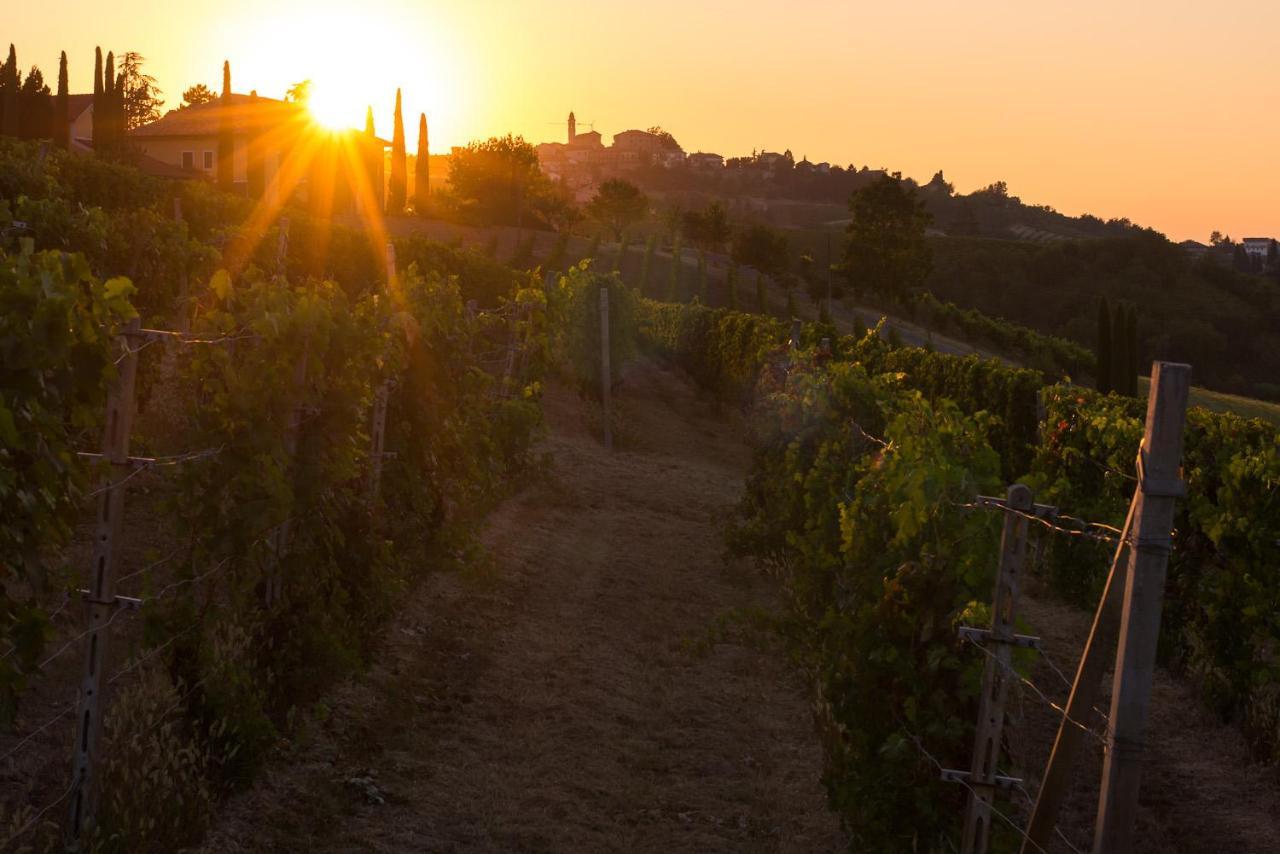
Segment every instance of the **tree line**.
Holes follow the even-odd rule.
[[[93,105],[93,136],[95,149],[105,153],[117,153],[125,146],[126,132],[158,118],[163,94],[153,77],[144,71],[145,56],[131,50],[120,55],[118,63],[114,52],[108,51],[104,57],[101,47],[95,49]],[[33,65],[24,76],[18,63],[16,45],[10,44],[6,60],[0,67],[0,134],[26,139],[50,139],[63,148],[70,147],[70,124],[73,117],[69,115],[68,57],[65,51],[61,51],[55,91],[51,89],[38,65]]]

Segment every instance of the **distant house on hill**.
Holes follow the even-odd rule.
[[[697,152],[688,156],[687,161],[690,168],[697,170],[711,170],[724,168],[725,162],[724,157],[716,153]]]
[[[1192,260],[1198,260],[1203,257],[1209,252],[1211,247],[1206,244],[1193,240],[1189,239],[1183,241],[1178,244],[1179,248]]]
[[[1260,262],[1265,263],[1274,251],[1272,247],[1276,244],[1276,240],[1272,238],[1260,237],[1246,237],[1241,242],[1245,252],[1249,257],[1251,261],[1255,259]]]
[[[603,180],[620,176],[648,164],[657,164],[669,167],[685,161],[685,153],[672,139],[647,131],[631,129],[615,134],[610,146],[603,145],[600,133],[594,130],[578,133],[575,113],[571,112],[568,117],[566,142],[543,142],[535,147],[541,170],[554,180],[561,182],[578,201],[585,201],[593,195],[595,187]]]
[[[370,170],[368,181],[381,208],[385,150],[389,142],[354,131],[329,131],[316,124],[304,105],[253,95],[230,94],[229,98],[172,110],[159,119],[129,132],[129,138],[144,155],[143,171],[159,172],[146,166],[147,158],[175,176],[216,179],[219,137],[225,119],[233,141],[233,183],[239,191],[248,192],[251,163],[260,167],[265,192],[274,193],[286,182],[285,192],[308,183],[318,169],[342,170],[355,160],[338,156],[337,146],[349,146]]]

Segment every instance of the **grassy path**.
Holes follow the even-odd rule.
[[[628,417],[621,453],[606,456],[591,432],[589,412],[571,392],[552,386],[547,396],[549,475],[500,507],[483,535],[487,565],[472,576],[438,573],[413,596],[388,634],[384,652],[370,673],[339,688],[329,717],[304,742],[286,748],[254,789],[230,802],[205,847],[210,851],[506,851],[818,852],[844,847],[818,781],[821,761],[802,687],[777,654],[730,644],[694,653],[687,642],[703,637],[715,616],[731,608],[769,604],[769,585],[722,558],[721,528],[740,492],[750,453],[734,428],[675,376],[647,362],[636,367],[621,396]]]

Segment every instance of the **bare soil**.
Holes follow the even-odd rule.
[[[1280,850],[1280,779],[1277,769],[1256,764],[1240,731],[1216,718],[1199,699],[1193,686],[1164,670],[1157,670],[1153,685],[1135,837],[1135,854],[1156,854],[1160,852],[1258,854]],[[1069,690],[1064,679],[1073,679],[1093,615],[1056,600],[1049,591],[1034,588],[1018,608],[1043,641],[1049,659],[1039,658],[1029,678],[1051,701],[1064,706]],[[1056,734],[1061,715],[1024,686],[1020,688],[1021,700],[1010,709],[1013,755],[1025,772],[1027,792],[1036,792]],[[1061,836],[1056,836],[1048,850],[1054,853],[1091,850],[1103,755],[1101,740],[1087,739],[1090,747],[1073,776],[1073,788],[1060,817]],[[1106,675],[1097,709],[1107,712],[1110,704],[1111,673]],[[1101,731],[1102,720],[1096,716],[1086,723]],[[1022,822],[1029,818],[1029,804],[1023,802]],[[1062,675],[1054,672],[1048,661],[1052,660]]]
[[[205,845],[205,851],[728,852],[825,852],[847,846],[820,786],[821,760],[804,689],[779,652],[729,643],[701,646],[716,616],[732,609],[773,605],[769,583],[723,557],[721,529],[740,493],[750,454],[739,429],[674,374],[645,361],[629,373],[619,398],[625,414],[619,451],[607,455],[595,434],[600,418],[571,392],[552,384],[546,396],[548,474],[497,510],[483,536],[485,564],[474,573],[436,573],[406,602],[373,669],[337,688],[325,720],[273,762],[254,789],[230,801]]]

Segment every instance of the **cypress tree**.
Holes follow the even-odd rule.
[[[17,63],[15,46],[11,42],[7,61],[3,70],[4,74],[3,85],[4,94],[3,107],[3,126],[0,131],[9,136],[18,136],[20,127],[19,102],[19,75]]]
[[[222,94],[219,110],[219,126],[217,144],[217,182],[220,189],[229,193],[234,187],[234,136],[231,121],[231,73],[229,61],[224,61]]]
[[[373,110],[371,105],[368,105],[366,115],[365,133],[367,137],[372,137],[376,136]]]
[[[787,291],[786,308],[786,318],[793,319],[798,316],[798,310],[796,302],[794,290],[788,289]]]
[[[1120,394],[1125,395],[1129,394],[1129,383],[1126,376],[1131,360],[1128,352],[1127,327],[1125,320],[1125,307],[1122,302],[1113,308],[1111,326],[1112,350],[1110,359],[1112,376],[1111,383],[1111,389]]]
[[[378,211],[383,211],[385,204],[385,188],[380,167],[383,160],[383,150],[376,140],[376,135],[374,117],[372,106],[368,105],[366,111],[366,120],[364,132],[366,145],[363,151],[362,158],[366,171],[368,185]]]
[[[1099,300],[1097,318],[1098,326],[1097,330],[1096,359],[1096,377],[1095,386],[1098,391],[1105,394],[1113,390],[1112,381],[1112,368],[1111,359],[1112,353],[1111,314],[1109,304],[1105,296]]]
[[[727,273],[727,284],[729,308],[733,311],[739,311],[740,307],[738,289],[738,271],[736,263],[731,263]]]
[[[105,109],[103,78],[103,57],[101,47],[96,47],[95,52],[94,85],[93,99],[92,132],[94,149],[98,150],[103,141],[102,135],[104,123],[102,121],[102,116]]]
[[[598,233],[592,238],[589,244],[587,250],[584,260],[590,260],[594,263],[598,257],[600,244],[600,237]]]
[[[403,212],[406,200],[407,167],[405,135],[402,116],[401,91],[398,87],[396,94],[390,174],[390,182],[387,207],[390,214],[399,214]]]
[[[756,287],[756,306],[758,314],[768,314],[768,309],[767,288],[762,273],[757,271],[755,283]]]
[[[103,80],[103,114],[101,126],[103,134],[103,151],[111,155],[115,154],[117,141],[117,95],[115,89],[116,80],[114,68],[114,57],[113,52],[109,51],[106,56]]]
[[[673,242],[666,293],[665,298],[668,303],[677,301],[680,288],[681,247],[678,238]]]
[[[648,291],[650,279],[653,258],[656,242],[656,235],[650,235],[647,239],[641,267],[639,283],[639,291],[643,295]]]
[[[265,192],[265,168],[263,146],[260,138],[255,135],[249,137],[247,145],[247,171],[246,175],[248,192],[251,198],[261,198]],[[255,89],[250,94],[251,112],[256,112],[251,108],[255,107],[258,97]]]
[[[69,94],[67,54],[62,50],[60,57],[57,94],[55,104],[53,123],[54,138],[57,145],[65,149],[69,148],[70,139],[69,112],[68,102]]]
[[[852,321],[852,335],[855,341],[860,341],[866,336],[867,332],[866,328],[863,323],[860,316],[855,311]]]
[[[430,190],[429,147],[428,125],[425,113],[420,113],[417,152],[415,164],[415,184],[414,207],[417,214],[421,216],[426,216],[428,207],[428,199]]]
[[[1141,367],[1141,357],[1137,333],[1137,316],[1135,304],[1129,304],[1126,329],[1126,337],[1130,359],[1130,368],[1128,374],[1130,395],[1136,397],[1138,393],[1138,378]]]

